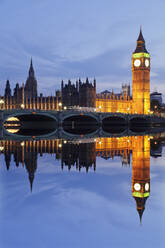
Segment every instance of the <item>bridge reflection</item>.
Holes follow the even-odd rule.
[[[120,157],[122,166],[129,166],[132,162],[132,195],[136,201],[137,210],[141,220],[145,207],[146,201],[150,194],[150,155],[156,157],[158,153],[161,157],[161,149],[164,144],[165,138],[158,134],[154,136],[147,135],[143,136],[128,136],[120,137],[98,138],[84,140],[78,139],[80,140],[69,141],[60,139],[36,140],[25,140],[21,141],[17,140],[1,140],[0,150],[0,154],[4,156],[7,170],[11,169],[10,168],[12,157],[14,158],[14,162],[17,168],[21,164],[25,167],[28,173],[31,190],[33,185],[34,178],[37,168],[38,155],[42,156],[44,154],[54,154],[56,160],[61,160],[61,166],[62,170],[67,167],[69,171],[73,168],[79,171],[84,170],[87,172],[96,170],[97,157],[111,161],[116,156]]]

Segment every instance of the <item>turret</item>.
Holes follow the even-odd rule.
[[[12,96],[11,95],[11,91],[10,84],[9,80],[6,81],[5,94],[5,98]]]
[[[33,97],[37,97],[37,80],[36,80],[34,71],[32,59],[31,60],[30,65],[28,78],[27,78],[24,90],[25,94],[25,97],[29,97],[27,98]]]
[[[29,77],[30,77],[34,78],[35,76],[33,66],[32,57],[31,59],[29,73]]]

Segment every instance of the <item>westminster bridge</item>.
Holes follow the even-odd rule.
[[[113,113],[105,112],[107,113],[93,111],[81,110],[70,110],[56,111],[32,110],[15,109],[11,110],[0,110],[0,120],[2,124],[0,132],[0,137],[13,137],[20,139],[21,135],[14,133],[9,133],[6,128],[5,124],[14,118],[16,119],[25,126],[25,129],[33,129],[35,130],[39,128],[44,129],[48,129],[52,130],[48,133],[42,133],[42,135],[32,135],[37,137],[41,137],[72,139],[77,139],[80,135],[72,133],[67,132],[63,126],[70,124],[73,128],[77,127],[73,125],[77,122],[78,126],[82,124],[84,129],[84,125],[93,127],[94,125],[96,129],[88,133],[81,134],[81,138],[83,136],[84,139],[94,137],[107,137],[114,136],[114,132],[111,133],[110,131],[103,127],[109,126],[114,127],[118,126],[124,128],[119,132],[115,132],[120,136],[134,135],[134,133],[129,127],[133,124],[140,124],[147,126],[151,126],[154,124],[165,124],[165,119],[149,115],[142,115],[132,114],[134,115],[119,113]],[[146,133],[145,131],[140,132],[142,135]],[[24,136],[22,134],[22,139]]]
[[[132,122],[157,123],[165,123],[165,118],[158,117],[153,115],[147,115],[131,114],[119,113],[105,112],[101,112],[82,110],[78,110],[74,109],[70,110],[57,111],[45,110],[47,111],[41,110],[35,110],[13,109],[11,110],[1,110],[0,113],[0,121],[3,123],[12,117],[16,117],[20,120],[25,121],[35,120],[40,121],[40,120],[45,121],[55,121],[57,125],[57,126],[61,126],[64,122],[78,120],[84,122],[101,125],[107,122],[106,121],[110,122],[108,123],[117,124],[115,123],[122,124],[128,124]]]

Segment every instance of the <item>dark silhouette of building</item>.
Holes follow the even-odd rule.
[[[5,90],[4,97],[0,97],[3,101],[3,104],[1,104],[1,109],[20,109],[20,108],[24,109],[28,109],[53,110],[59,110],[59,104],[61,101],[61,93],[60,91],[56,91],[56,95],[54,96],[44,96],[41,93],[39,97],[37,94],[37,81],[35,77],[35,74],[33,66],[32,59],[31,60],[30,67],[28,77],[25,85],[24,87],[24,82],[20,87],[19,83],[17,83],[13,91],[13,95],[10,87],[10,83],[7,79]]]
[[[5,95],[4,93],[5,99],[7,97],[11,97],[11,91],[10,84],[9,80],[7,80],[5,90]]]
[[[77,168],[80,172],[81,170],[81,168],[85,168],[87,173],[89,169],[89,168],[93,168],[95,171],[96,167],[96,150],[95,143],[86,143],[74,144],[68,143],[64,144],[63,142],[62,149],[62,153],[61,166],[63,170],[64,165],[68,167],[69,171],[70,170],[72,166],[76,166],[76,170]]]
[[[89,107],[95,108],[96,106],[96,82],[95,78],[93,83],[90,83],[87,77],[86,82],[82,82],[79,78],[79,81],[76,82],[76,85],[71,83],[70,79],[68,82],[69,83],[64,85],[64,83],[62,80],[61,86],[62,100],[62,104],[63,108],[67,108],[72,106]]]
[[[79,97],[78,82],[76,82],[76,87],[74,84],[73,85],[69,79],[68,84],[67,83],[64,87],[64,83],[62,80],[61,84],[62,100],[62,106],[67,106],[65,107],[74,106],[78,106],[79,104]]]
[[[28,78],[27,78],[25,86],[24,93],[25,97],[29,97],[27,98],[33,97],[37,97],[37,80],[36,80],[34,71],[33,67],[32,58],[31,60],[29,72]]]

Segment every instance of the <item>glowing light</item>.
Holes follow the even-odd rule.
[[[148,192],[144,193],[138,192],[133,192],[133,196],[136,197],[142,198],[149,197],[150,193]]]
[[[64,144],[68,143],[66,142],[68,141],[64,140]]]
[[[61,148],[62,146],[62,144],[59,144],[58,147]]]
[[[137,67],[139,67],[141,65],[141,61],[138,59],[137,58],[134,62],[134,66]]]
[[[25,105],[23,104],[21,104],[21,108],[24,109]]]
[[[139,58],[143,57],[150,58],[150,55],[147,53],[135,53],[134,55],[133,53],[133,58]]]
[[[147,58],[145,61],[145,66],[148,67],[149,67],[149,60]]]
[[[140,191],[141,187],[142,186],[138,183],[135,183],[134,186],[134,188],[136,191]]]
[[[5,121],[9,122],[7,121],[18,121],[20,120],[16,117],[10,117]]]
[[[0,104],[3,104],[4,102],[4,100],[2,99],[0,99]]]
[[[20,130],[18,129],[7,129],[7,132],[12,133],[16,133]]]
[[[146,183],[145,186],[145,190],[148,191],[149,189],[149,183]]]
[[[2,146],[0,146],[0,151],[3,151],[4,149],[4,147]]]
[[[22,142],[19,144],[23,147],[25,144],[26,143]]]
[[[62,105],[62,103],[60,101],[58,105],[61,107]]]
[[[64,110],[68,109],[66,108],[68,107],[64,106]]]

